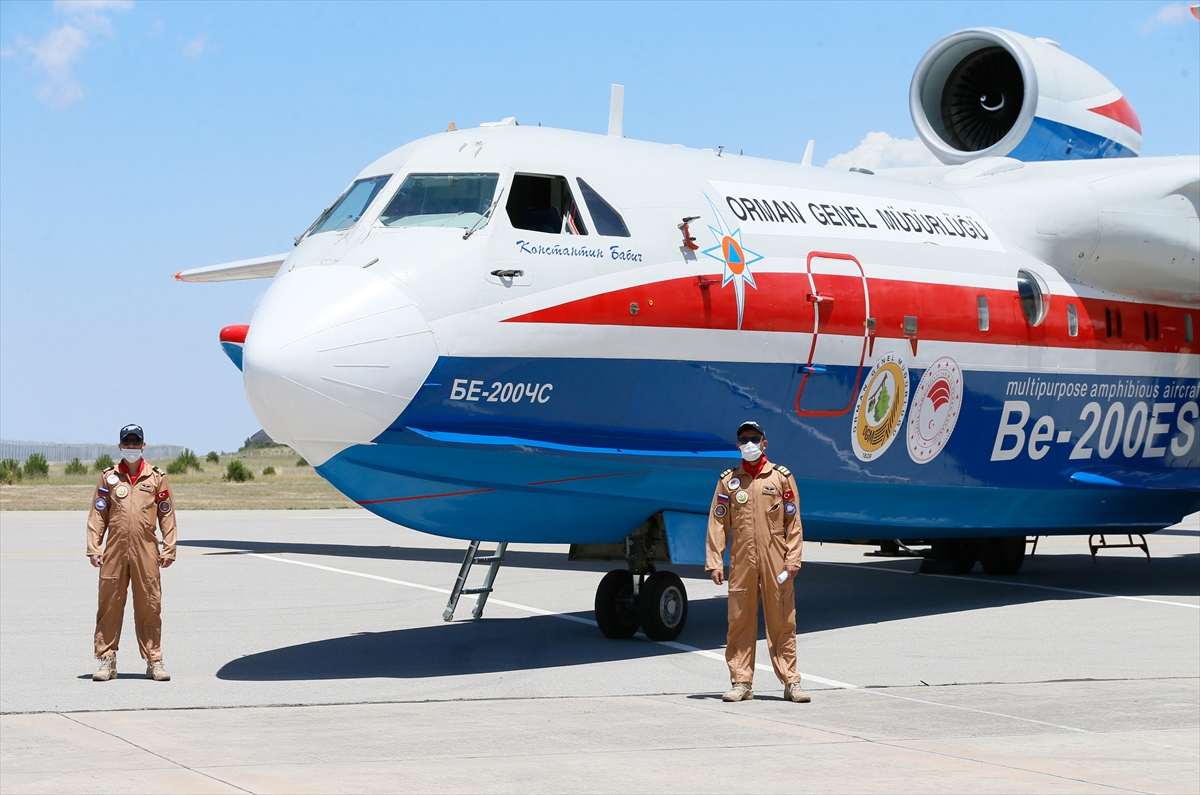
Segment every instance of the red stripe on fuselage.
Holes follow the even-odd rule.
[[[1055,295],[1050,297],[1049,315],[1038,327],[1030,326],[1024,316],[1017,291],[872,278],[868,278],[871,314],[876,320],[877,338],[903,338],[904,316],[917,316],[919,340],[1180,353],[1195,353],[1197,346],[1185,342],[1184,309],[1154,304]],[[719,275],[666,280],[596,295],[511,318],[508,322],[736,330],[737,310],[733,289],[719,287]],[[806,273],[756,273],[757,289],[746,288],[743,331],[812,333],[814,304],[808,298],[811,290]],[[865,307],[860,277],[816,273],[817,293],[834,298],[822,305],[821,334],[863,336]],[[978,296],[987,297],[990,320],[988,332],[978,330]],[[1076,307],[1079,334],[1069,335],[1068,304]]]
[[[494,491],[496,489],[490,488],[447,493],[419,495],[404,497],[357,501],[358,505],[367,505],[437,498],[467,495]]]

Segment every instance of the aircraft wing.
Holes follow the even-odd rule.
[[[288,255],[284,253],[262,257],[242,260],[180,271],[175,276],[176,281],[189,282],[213,282],[254,279],[272,278]]]

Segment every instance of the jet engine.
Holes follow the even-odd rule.
[[[910,113],[921,139],[944,164],[962,164],[982,157],[1005,156],[1024,161],[1109,158],[1137,156],[1141,145],[1141,125],[1131,105],[1108,79],[1084,62],[1062,51],[1056,42],[995,28],[969,28],[952,33],[935,44],[920,60],[910,86]]]

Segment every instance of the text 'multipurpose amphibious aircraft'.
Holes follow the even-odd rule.
[[[717,474],[738,461],[732,430],[745,418],[767,427],[771,458],[788,464],[799,482],[805,533],[812,540],[923,539],[956,565],[1015,574],[1029,535],[1160,530],[1200,507],[1200,316],[1200,156],[1138,158],[1142,128],[1130,103],[1107,79],[1051,42],[993,28],[974,28],[944,37],[920,60],[911,84],[910,107],[919,135],[945,166],[880,173],[830,170],[798,164],[626,139],[621,136],[621,88],[614,87],[609,136],[518,125],[513,119],[435,135],[404,145],[368,166],[286,254],[181,272],[180,281],[273,278],[250,324],[223,329],[221,343],[243,371],[247,399],[267,434],[299,451],[336,489],[385,519],[432,534],[464,539],[572,544],[573,558],[627,561],[599,587],[596,616],[606,634],[674,638],[686,619],[686,594],[679,578],[654,564],[702,564],[706,522]]]

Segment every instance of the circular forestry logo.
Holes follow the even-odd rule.
[[[894,351],[885,354],[877,361],[866,378],[858,397],[851,429],[852,445],[856,456],[863,461],[873,460],[884,453],[898,434],[903,422],[910,385],[908,368],[898,352]]]

